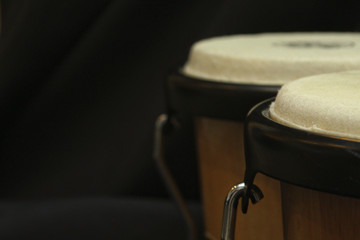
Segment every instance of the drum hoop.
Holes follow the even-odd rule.
[[[251,186],[255,176],[258,172],[287,183],[316,190],[340,195],[360,198],[360,141],[358,140],[344,138],[306,131],[289,127],[276,122],[271,119],[266,115],[270,105],[274,98],[271,98],[260,103],[251,109],[245,124],[245,143],[246,167],[245,182]]]
[[[197,116],[218,118],[230,120],[244,121],[249,110],[257,103],[265,99],[275,96],[280,87],[279,86],[227,83],[208,80],[203,80],[183,75],[180,70],[169,76],[166,82],[166,98],[168,112],[175,114],[183,114],[193,116]]]

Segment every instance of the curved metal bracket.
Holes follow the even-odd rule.
[[[262,199],[263,195],[261,191],[257,186],[252,184],[250,189],[244,182],[232,187],[227,196],[225,200],[224,206],[223,217],[221,237],[221,240],[233,240],[235,231],[236,219],[237,208],[239,200],[242,197],[243,200],[242,205],[243,212],[246,213],[247,206],[249,197],[251,199],[252,203],[256,203]],[[248,192],[246,191],[251,190]],[[246,206],[243,205],[246,204]]]
[[[162,113],[157,119],[155,124],[155,128],[154,151],[153,156],[155,160],[160,173],[169,192],[179,207],[185,221],[187,225],[188,235],[188,240],[196,240],[198,235],[197,231],[197,227],[184,198],[181,193],[166,163],[165,159],[164,148],[165,148],[164,137],[165,133],[169,131],[174,127],[178,127],[176,122],[167,115]]]

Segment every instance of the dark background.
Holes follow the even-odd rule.
[[[156,117],[164,111],[163,83],[167,74],[183,65],[192,44],[199,39],[226,34],[290,31],[356,31],[359,25],[357,1],[332,2],[311,0],[291,1],[230,1],[167,1],[163,0],[149,1],[141,0],[118,1],[103,0],[49,1],[34,1],[2,1],[2,31],[0,41],[0,142],[0,184],[2,197],[30,197],[76,195],[96,195],[100,194],[166,196],[165,191],[152,161],[153,127]],[[191,138],[179,133],[171,142],[168,153],[178,178],[190,197],[197,198],[197,191],[191,182],[197,181]],[[142,186],[145,181],[147,186],[139,192],[135,189]]]
[[[163,84],[168,74],[184,64],[191,46],[195,41],[213,36],[244,33],[302,31],[359,31],[359,1],[339,1],[335,2],[314,0],[288,1],[244,0],[205,1],[125,0],[121,1],[101,0],[46,1],[2,0],[2,29],[0,41],[0,196],[4,199],[40,199],[87,196],[123,196],[161,198],[169,198],[156,169],[152,156],[154,122],[157,116],[165,110]],[[172,169],[187,199],[199,200],[198,179],[196,168],[196,159],[191,124],[189,123],[168,139],[167,154]]]

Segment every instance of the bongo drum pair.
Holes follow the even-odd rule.
[[[174,74],[169,77],[166,85],[168,112],[170,118],[176,118],[182,114],[189,115],[194,118],[196,134],[201,182],[202,199],[204,208],[205,234],[209,239],[219,239],[221,234],[224,197],[235,183],[245,178],[244,135],[244,121],[249,110],[258,103],[268,98],[275,96],[281,85],[301,77],[325,73],[356,69],[360,69],[360,35],[345,33],[290,33],[288,34],[271,34],[243,35],[220,37],[201,41],[193,45],[188,61],[180,72]],[[247,206],[246,202],[250,197],[256,203],[264,193],[266,200],[261,201],[245,215],[237,214],[236,239],[276,239],[280,240],[284,238],[284,231],[283,212],[288,200],[282,191],[285,187],[280,185],[281,177],[275,177],[270,174],[256,176],[254,184],[251,180],[248,184],[251,190],[246,193],[242,204],[244,212]],[[232,212],[233,216],[228,216],[230,223],[236,214]],[[250,166],[247,159],[246,170]],[[255,187],[260,186],[262,193]],[[232,201],[240,196],[233,196]],[[227,235],[228,239],[234,235]],[[276,154],[270,151],[266,153]]]
[[[232,206],[236,206],[237,201],[242,197],[241,203],[243,212],[246,212],[249,198],[260,196],[260,191],[253,183],[256,174],[261,173],[281,181],[283,219],[284,227],[284,238],[288,240],[313,239],[326,240],[324,239],[348,240],[359,239],[359,227],[357,223],[360,217],[360,95],[360,71],[354,71],[319,75],[300,79],[284,85],[277,96],[276,100],[272,99],[263,102],[254,107],[248,116],[245,124],[246,166],[245,181],[230,192],[225,207],[223,240],[233,239],[233,223],[235,216]]]

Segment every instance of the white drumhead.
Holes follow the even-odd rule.
[[[312,75],[350,70],[360,69],[360,34],[354,33],[279,33],[277,34],[267,34],[239,35],[219,37],[203,40],[194,44],[190,52],[188,60],[183,69],[184,74],[195,78],[232,83],[243,83],[267,85],[280,85],[298,78]]]
[[[360,139],[360,71],[349,71],[329,74],[325,74],[303,78],[290,82],[282,86],[275,100],[271,105],[270,110],[270,117],[274,120],[285,125],[309,131],[332,135],[342,137],[355,138]]]

